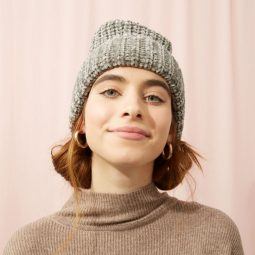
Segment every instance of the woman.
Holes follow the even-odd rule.
[[[74,193],[59,211],[27,225],[17,231],[9,241],[5,248],[4,255],[25,254],[185,254],[217,254],[224,255],[243,254],[242,243],[238,228],[231,218],[220,210],[195,202],[182,201],[157,190],[171,190],[180,184],[194,163],[202,169],[197,157],[201,156],[187,143],[180,140],[183,128],[185,99],[182,74],[177,62],[172,55],[172,47],[167,38],[148,28],[130,20],[112,20],[103,24],[94,35],[88,57],[83,64],[74,87],[70,115],[70,126],[72,137],[52,156],[55,169],[74,187]]]

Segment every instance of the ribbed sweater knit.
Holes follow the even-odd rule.
[[[207,254],[214,255],[244,255],[240,234],[236,224],[227,214],[220,210],[192,201],[184,201],[171,196],[166,192],[160,192],[153,182],[131,192],[119,194],[113,193],[99,193],[86,189],[82,189],[81,200],[81,217],[79,228],[71,241],[61,254],[76,254],[90,255],[94,254],[115,255],[137,254],[142,255],[174,255],[178,254],[185,255],[203,255]],[[50,255],[67,237],[75,216],[75,197],[73,193],[59,211],[27,224],[15,231],[8,241],[4,249],[3,255]]]

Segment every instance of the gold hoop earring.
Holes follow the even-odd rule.
[[[80,143],[79,139],[79,135],[82,134],[86,134],[84,132],[76,131],[74,134],[74,139],[76,143],[77,143],[79,147],[83,148],[87,148],[88,146],[86,142],[85,143],[85,144]]]
[[[166,158],[165,154],[165,150],[164,152],[165,148],[164,149],[162,153],[162,158],[166,160],[170,159],[172,156],[172,152],[173,148],[172,150],[172,144],[170,143],[165,144],[169,146],[169,154]]]

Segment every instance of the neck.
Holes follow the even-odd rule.
[[[152,182],[153,164],[151,163],[145,165],[137,166],[132,166],[128,164],[122,165],[113,165],[106,161],[101,157],[94,153],[92,158],[91,173],[92,174],[91,181],[91,191],[102,193],[117,193],[119,194],[124,193],[128,193],[147,185]]]

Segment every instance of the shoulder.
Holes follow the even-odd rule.
[[[221,210],[201,203],[194,201],[185,201],[175,198],[173,199],[175,200],[174,207],[174,211],[175,211],[177,215],[182,215],[183,217],[191,219],[191,218],[198,219],[200,224],[202,223],[207,224],[213,224],[214,226],[218,225],[229,231],[237,229],[237,225],[229,215]]]
[[[51,215],[47,216],[46,216],[34,221],[22,226],[13,233],[5,245],[3,255],[13,255],[20,254],[18,255],[38,254],[34,252],[39,249],[45,249],[42,247],[39,248],[46,236],[52,232],[52,228],[54,228],[55,222],[51,220]]]
[[[208,242],[208,246],[210,244],[215,247],[216,242],[218,247],[218,248],[233,252],[232,254],[243,254],[243,250],[241,238],[239,230],[236,223],[234,221],[228,214],[219,209],[197,202],[193,201],[191,202],[180,200],[176,198],[175,211],[177,216],[179,214],[179,218],[181,222],[190,228],[192,228],[199,236],[201,233]],[[237,253],[234,252],[237,251]]]
[[[208,236],[212,237],[212,239],[218,241],[218,248],[225,251],[227,253],[242,255],[244,254],[243,246],[241,236],[237,225],[233,219],[226,213],[219,209],[215,208],[196,202],[197,206],[201,206],[201,215],[204,215],[203,220],[204,218],[204,224],[208,226]],[[212,244],[212,246],[214,245],[216,244]]]
[[[223,231],[227,233],[236,233],[238,230],[236,223],[233,220],[229,215],[221,210],[201,203],[193,201],[190,202],[177,199],[175,207],[175,211],[183,213],[183,215],[189,216],[189,220],[194,218],[194,222],[198,222],[199,224],[206,225],[210,226],[213,229],[217,231]]]
[[[235,222],[234,221],[228,214],[221,210],[198,202],[192,202],[195,206],[199,208],[198,216],[201,218],[204,224],[208,224],[210,225],[212,230],[214,230],[219,233],[219,232],[223,232],[224,233],[230,237],[236,235],[237,232],[239,232],[238,228]]]

